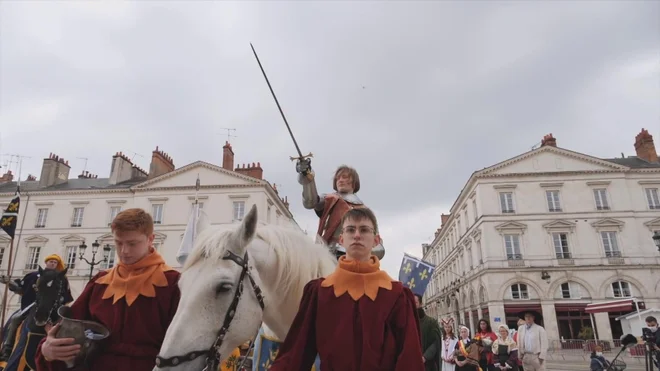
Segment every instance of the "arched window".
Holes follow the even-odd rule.
[[[511,299],[516,300],[527,300],[531,297],[529,297],[529,293],[527,285],[522,283],[517,283],[512,285],[511,284],[510,289]]]
[[[632,289],[632,285],[625,281],[620,281],[622,280],[618,281],[612,282],[611,286],[613,297],[618,298],[622,298],[631,297],[633,296]]]
[[[588,294],[587,290],[580,284],[572,281],[568,281],[563,283],[557,287],[557,291],[555,293],[555,298],[560,299],[581,299]]]

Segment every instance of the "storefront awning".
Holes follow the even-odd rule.
[[[555,310],[561,312],[584,312],[588,304],[584,303],[555,303]]]
[[[505,313],[508,313],[517,314],[526,310],[531,310],[536,311],[540,313],[542,312],[542,309],[540,304],[528,304],[506,305],[505,303],[504,308]]]
[[[586,306],[585,311],[587,313],[594,313],[617,312],[623,312],[636,310],[635,302],[638,301],[634,298],[629,298],[629,299],[610,301],[607,302],[593,303]]]

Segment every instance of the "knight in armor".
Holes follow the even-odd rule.
[[[320,219],[318,227],[317,234],[338,258],[346,253],[346,248],[339,243],[339,237],[342,231],[341,219],[348,210],[366,207],[357,195],[360,188],[360,181],[358,173],[355,169],[345,165],[340,166],[335,172],[333,179],[333,188],[335,192],[319,196],[316,185],[314,172],[311,168],[310,159],[304,159],[297,162],[298,181],[303,187],[303,206],[307,209],[313,209]],[[371,252],[380,260],[384,257],[385,251],[381,241]]]
[[[9,359],[15,344],[16,334],[20,325],[27,317],[29,313],[29,309],[36,300],[36,292],[35,288],[40,275],[39,271],[35,271],[29,273],[22,278],[11,281],[9,277],[4,276],[0,277],[0,283],[9,284],[9,290],[18,294],[21,296],[21,306],[19,311],[11,317],[0,355],[0,360],[5,360]],[[53,269],[62,272],[65,268],[61,257],[55,253],[46,257],[44,261],[47,269]],[[74,301],[69,287],[67,287],[64,297],[64,306]]]

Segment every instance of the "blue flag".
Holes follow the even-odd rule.
[[[252,371],[267,371],[276,358],[278,354],[281,343],[277,340],[268,336],[265,332],[263,327],[261,327],[255,342]],[[315,362],[310,371],[320,371],[320,359],[317,354]]]
[[[399,280],[415,294],[423,296],[426,289],[431,279],[433,271],[435,270],[435,266],[423,261],[422,260],[404,253],[404,257],[400,269],[399,276]]]

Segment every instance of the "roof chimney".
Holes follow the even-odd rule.
[[[7,172],[0,177],[0,183],[5,183],[10,182],[12,181],[14,176],[11,170],[8,170]]]
[[[242,164],[242,167],[237,167],[234,171],[238,173],[252,177],[258,179],[263,179],[263,170],[261,167],[259,161],[255,166],[255,163],[244,165],[246,164]]]
[[[149,171],[148,180],[170,172],[174,170],[175,168],[172,158],[166,153],[160,150],[159,151],[158,145],[152,153],[152,158]]]
[[[234,170],[234,153],[231,146],[229,142],[227,141],[225,145],[223,147],[223,158],[222,167],[227,170],[231,171]]]
[[[133,164],[131,160],[121,152],[117,152],[112,158],[112,162],[110,175],[109,180],[109,184],[113,185],[121,183],[131,179],[132,171]]]
[[[448,220],[450,216],[450,214],[441,214],[441,228],[443,227]]]
[[[544,136],[541,142],[541,147],[546,146],[548,146],[557,147],[556,138],[554,138],[552,133],[549,134]]]
[[[31,174],[30,173],[27,177],[26,181],[35,181],[37,180],[36,176],[35,176]]]
[[[70,167],[67,161],[52,153],[50,153],[48,158],[44,158],[43,162],[41,174],[39,181],[39,186],[43,188],[65,183],[68,181]]]
[[[648,162],[655,163],[659,161],[657,153],[654,144],[652,135],[645,129],[642,129],[640,133],[636,136],[634,145],[637,153],[637,157],[642,159]]]

